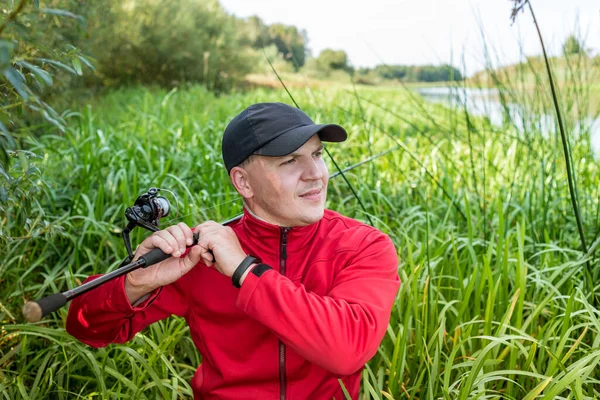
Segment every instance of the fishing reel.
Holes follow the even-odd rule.
[[[121,266],[128,264],[134,258],[129,234],[135,227],[139,226],[153,232],[158,231],[160,218],[167,216],[171,210],[171,206],[167,198],[158,195],[160,189],[156,188],[150,188],[147,193],[140,195],[136,200],[133,206],[126,208],[125,215],[129,223],[122,233],[123,239],[129,256],[124,260]]]

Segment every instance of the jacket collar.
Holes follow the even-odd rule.
[[[288,255],[302,250],[313,240],[323,219],[307,226],[295,227],[281,227],[270,223],[257,216],[244,203],[244,210],[241,222],[245,235],[250,241],[253,247],[261,253],[271,254],[279,254],[281,238],[284,232],[287,231],[287,249]]]

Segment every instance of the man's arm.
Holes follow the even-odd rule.
[[[247,275],[242,285],[237,301],[238,307],[273,331],[285,343],[306,359],[338,375],[348,375],[357,371],[375,354],[388,326],[391,311],[400,283],[397,270],[398,262],[395,248],[387,235],[374,231],[368,235],[352,262],[337,275],[332,290],[325,296],[320,296],[306,290],[303,285],[295,283],[274,271],[266,271],[259,277],[252,273]]]
[[[188,309],[186,295],[189,291],[188,280],[181,278],[200,261],[202,249],[195,246],[186,251],[186,245],[192,245],[193,231],[186,225],[181,223],[156,232],[144,240],[137,250],[134,260],[158,247],[164,252],[173,256],[164,261],[151,266],[133,271],[126,275],[109,282],[77,298],[71,303],[67,319],[66,331],[83,342],[95,347],[101,347],[111,343],[122,343],[131,339],[135,334],[151,324],[172,314],[186,316]],[[97,276],[88,277],[87,281],[97,278]]]
[[[67,332],[82,342],[94,347],[103,347],[111,343],[123,343],[131,339],[135,334],[151,324],[172,315],[187,316],[187,302],[184,298],[186,279],[181,279],[174,283],[158,289],[151,293],[149,297],[139,304],[132,306],[125,291],[124,283],[125,277],[120,277],[74,299],[70,306],[66,323]],[[90,276],[86,281],[94,279],[101,275]]]

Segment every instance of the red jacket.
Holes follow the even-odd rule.
[[[373,228],[326,209],[324,216],[319,222],[303,227],[283,228],[260,221],[245,211],[243,218],[231,225],[245,252],[259,257],[272,268],[261,272],[255,268],[245,279],[240,290],[234,287],[230,279],[214,269],[199,265],[177,281],[154,292],[148,300],[132,309],[124,290],[124,276],[72,300],[65,329],[83,342],[95,347],[125,342],[150,324],[174,314],[186,318],[192,338],[203,358],[191,384],[196,399],[345,399],[338,378],[340,378],[353,399],[358,399],[361,373],[364,364],[375,354],[388,326],[391,310],[400,283],[397,271],[397,252],[388,236]]]

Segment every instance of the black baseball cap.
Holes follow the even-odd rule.
[[[313,135],[318,133],[321,140],[328,142],[344,142],[348,136],[346,130],[337,124],[315,124],[309,116],[299,109],[283,103],[258,103],[248,107],[230,121],[225,130],[222,142],[222,156],[228,172],[253,154],[268,156],[282,156],[292,153],[309,140]]]

